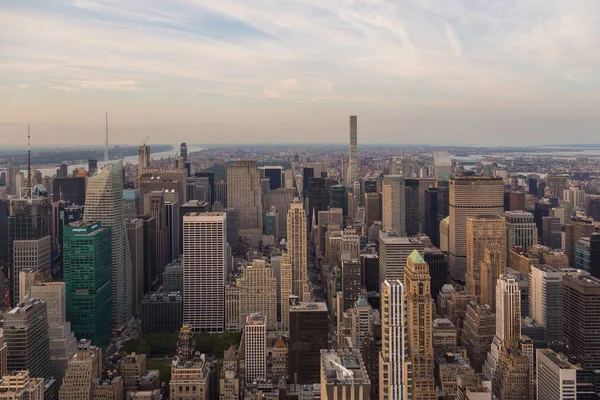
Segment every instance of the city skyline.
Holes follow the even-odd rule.
[[[347,136],[345,121],[349,114],[360,116],[362,140],[374,143],[472,144],[589,142],[600,123],[596,113],[599,59],[594,50],[600,46],[600,5],[596,2],[515,2],[471,6],[465,2],[389,2],[382,0],[350,4],[335,2],[272,3],[231,1],[214,3],[189,0],[144,3],[88,0],[71,2],[57,0],[43,3],[17,2],[0,7],[3,62],[0,94],[10,99],[0,120],[0,145],[14,144],[14,138],[28,121],[32,123],[41,145],[70,142],[75,134],[84,145],[102,144],[104,110],[109,109],[111,134],[128,143],[141,143],[149,132],[157,143],[177,132],[180,140],[195,143],[342,142]]]

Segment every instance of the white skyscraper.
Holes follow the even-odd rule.
[[[406,346],[405,339],[406,335],[405,316],[405,296],[404,285],[400,280],[383,281],[381,291],[382,325],[382,349],[379,356],[379,400],[402,400],[406,398],[405,388],[403,384],[404,362],[406,354]]]
[[[246,320],[244,333],[245,337],[244,343],[245,349],[245,361],[246,383],[252,383],[252,382],[266,379],[267,354],[266,347],[266,317],[258,313],[247,316]]]
[[[113,327],[118,328],[124,327],[133,314],[133,283],[132,260],[126,234],[123,204],[123,168],[122,161],[116,161],[98,169],[94,175],[88,179],[84,215],[84,220],[101,222],[104,228],[111,228],[112,254],[112,293]]]
[[[521,293],[519,289],[519,282],[515,276],[510,274],[506,274],[498,278],[496,288],[496,333],[492,343],[491,348],[483,367],[483,373],[490,379],[492,379],[502,350],[507,343],[521,338]]]
[[[299,296],[302,301],[310,301],[310,292],[308,284],[307,265],[307,217],[303,205],[300,201],[295,200],[290,206],[287,219],[287,251],[291,259],[292,267],[292,284],[293,295]]]
[[[224,286],[226,274],[226,264],[228,253],[226,238],[226,214],[222,212],[202,213],[189,213],[183,217],[183,268],[184,290],[184,324],[190,324],[195,332],[222,332],[224,327],[224,315],[225,311]]]
[[[349,154],[349,158],[347,178],[347,186],[352,186],[354,182],[358,176],[358,169],[357,146],[357,116],[350,116],[350,133]]]

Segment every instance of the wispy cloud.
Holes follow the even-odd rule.
[[[111,106],[149,110],[161,124],[196,116],[193,107],[228,113],[240,120],[261,109],[294,119],[306,107],[320,111],[311,113],[329,127],[349,103],[360,114],[373,113],[373,140],[384,141],[392,130],[382,122],[402,118],[401,122],[421,127],[426,138],[445,138],[439,127],[455,123],[462,135],[481,138],[481,126],[465,120],[483,118],[491,125],[507,120],[510,113],[524,114],[532,127],[540,115],[551,114],[551,118],[575,118],[569,104],[577,104],[577,119],[584,113],[591,126],[600,123],[597,113],[600,84],[600,1],[535,0],[495,2],[424,0],[318,0],[279,1],[261,0],[127,0],[51,0],[44,2],[23,1],[0,7],[0,49],[0,84],[5,92],[13,88],[24,89],[0,119],[21,120],[46,90],[57,95],[56,106],[67,110]],[[531,129],[503,122],[497,130],[527,132]],[[236,136],[222,120],[209,122],[227,135]],[[275,119],[265,126],[275,137],[284,126],[273,126]],[[61,115],[66,124],[77,116],[66,113]],[[318,140],[323,136],[316,132],[303,138]],[[222,114],[211,112],[203,120],[207,121]],[[50,118],[57,125],[60,119],[54,111]],[[440,118],[440,125],[430,119]]]

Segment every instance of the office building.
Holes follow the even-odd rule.
[[[46,303],[38,299],[32,299],[21,303],[16,307],[5,313],[3,338],[7,345],[7,365],[9,371],[28,370],[31,376],[47,379],[51,377],[50,347],[47,311]]]
[[[144,273],[144,293],[148,293],[158,286],[159,282],[158,267],[158,263],[156,257],[156,219],[148,215],[143,215],[138,217],[143,221],[144,253],[144,265],[143,269]]]
[[[506,254],[505,243],[501,242],[495,242],[493,243],[488,243],[485,248],[483,258],[480,264],[480,294],[479,299],[481,304],[487,304],[491,306],[492,311],[495,311],[496,303],[496,289],[497,279],[506,272]]]
[[[408,389],[404,383],[404,372],[407,353],[407,344],[405,340],[407,335],[406,326],[406,298],[403,282],[396,280],[385,280],[381,287],[382,325],[382,345],[379,357],[379,399],[384,400],[403,400]]]
[[[308,184],[308,203],[307,207],[308,211],[308,220],[312,222],[313,214],[330,209],[329,208],[330,194],[329,195],[330,186],[333,186],[334,181],[321,177],[314,177],[309,179]],[[350,204],[347,209],[351,209]],[[313,226],[309,226],[311,230]]]
[[[183,267],[181,262],[177,261],[167,265],[163,274],[163,292],[179,292],[183,293]]]
[[[476,301],[472,300],[468,302],[461,333],[461,342],[466,348],[470,364],[475,371],[481,371],[495,333],[495,314],[493,313],[492,308],[489,304],[478,304]]]
[[[92,381],[92,400],[108,400],[110,399],[121,400],[123,393],[123,382],[122,377],[116,374],[116,371],[104,371],[99,379],[98,377]]]
[[[95,173],[97,169],[98,161],[97,159],[88,159],[88,176],[91,176]]]
[[[589,236],[590,248],[590,252],[588,268],[590,274],[595,277],[600,279],[600,233],[594,233]]]
[[[381,221],[382,218],[381,213],[381,198],[379,193],[368,192],[364,194],[365,214],[365,224],[369,227],[373,225],[377,221]]]
[[[64,275],[66,287],[67,318],[71,323],[72,330],[79,339],[87,338],[92,340],[94,344],[101,347],[108,344],[112,336],[111,322],[113,309],[111,291],[111,248],[113,241],[111,237],[112,229],[106,228],[99,222],[80,221],[72,223],[64,229]]]
[[[467,265],[467,218],[482,215],[496,215],[501,216],[504,211],[503,200],[504,187],[502,178],[488,177],[461,176],[454,178],[450,181],[449,196],[449,265],[450,275],[453,280],[459,282],[464,282]]]
[[[123,213],[126,218],[134,218],[141,214],[141,207],[139,195],[139,189],[123,189],[123,203],[124,209]]]
[[[447,255],[440,250],[434,247],[425,247],[423,251],[423,257],[428,265],[431,279],[431,293],[434,301],[437,301],[437,296],[444,284],[446,284],[448,280],[447,273],[448,275],[448,270]]]
[[[382,206],[383,228],[386,230],[394,230],[401,236],[406,236],[406,215],[405,200],[406,196],[405,191],[405,184],[403,176],[392,175],[384,176],[382,199]]]
[[[49,329],[50,347],[50,356],[51,372],[58,387],[62,382],[64,373],[68,366],[68,362],[76,352],[77,348],[77,342],[71,328],[70,322],[66,320],[66,291],[64,282],[46,282],[36,284],[31,287],[30,292],[31,298],[40,299],[46,303]]]
[[[239,318],[239,325],[242,329],[248,316],[255,313],[260,313],[265,322],[266,326],[268,330],[277,330],[277,291],[276,278],[272,266],[267,264],[262,260],[255,260],[248,266],[242,270],[242,275],[236,279],[236,285],[239,295],[239,311],[237,311]],[[228,309],[231,306],[227,305]]]
[[[425,245],[419,239],[415,238],[399,237],[393,232],[381,232],[379,240],[379,279],[380,285],[386,280],[393,280],[397,279],[403,281],[404,277],[404,270],[406,263],[407,257],[411,254],[413,250],[417,250],[423,252]]]
[[[526,199],[525,192],[519,191],[514,191],[514,190],[509,192],[509,211],[513,212],[514,211],[521,211],[526,209]]]
[[[123,328],[133,315],[133,275],[131,257],[125,229],[125,223],[123,211],[123,167],[121,161],[103,166],[96,174],[88,179],[84,219],[88,221],[96,221],[101,223],[103,228],[111,228],[112,254],[112,308],[113,328]]]
[[[551,217],[543,217],[542,221],[543,243],[547,246],[552,249],[562,249],[562,232],[560,219],[557,217]]]
[[[141,306],[142,328],[143,334],[166,333],[177,333],[183,324],[183,298],[181,292],[165,292],[163,293],[152,293],[145,296],[142,301]]]
[[[358,259],[349,259],[345,260],[342,260],[341,267],[341,279],[342,283],[341,287],[342,297],[342,304],[343,310],[338,310],[338,312],[343,312],[354,306],[355,303],[359,298],[362,292],[362,288],[361,281],[362,283],[361,275],[362,265]]]
[[[311,384],[319,381],[321,368],[320,363],[320,350],[328,348],[328,312],[326,304],[321,302],[298,302],[296,298],[290,298],[289,325],[289,374],[292,381],[302,384]]]
[[[125,393],[137,390],[138,387],[137,382],[141,376],[146,375],[147,371],[146,364],[147,364],[146,355],[133,353],[129,354],[125,353],[123,357],[119,361],[119,368],[123,383]]]
[[[356,400],[366,400],[370,398],[371,383],[366,368],[359,350],[333,350],[321,349],[320,353],[321,365],[320,383],[321,387],[321,400],[334,400],[345,398]]]
[[[584,237],[590,236],[595,230],[593,219],[582,217],[573,217],[570,223],[565,225],[566,241],[566,248],[565,252],[569,260],[569,266],[574,267],[575,265],[575,248],[577,241]]]
[[[281,311],[280,326],[279,330],[285,331],[289,330],[290,303],[289,299],[293,294],[293,275],[291,258],[289,254],[282,254],[280,266],[280,305]]]
[[[227,167],[227,207],[237,209],[240,215],[239,229],[241,235],[253,236],[262,234],[262,200],[260,177],[256,161],[243,161],[239,160]]]
[[[438,211],[438,188],[432,187],[426,190],[424,194],[424,227],[423,231],[431,240],[433,245],[439,248],[440,244],[440,237],[439,222],[437,217]]]
[[[186,177],[186,197],[188,201],[199,201],[208,203],[209,207],[211,206],[214,200],[213,196],[214,190],[214,173],[206,173],[208,174],[212,174],[212,185],[210,176],[200,176]]]
[[[557,197],[559,200],[563,200],[564,188],[565,190],[569,177],[567,174],[559,175],[551,174],[546,176],[544,180],[545,180],[547,187],[549,191],[549,195],[553,197]]]
[[[144,196],[143,200],[145,213],[146,213],[155,219],[156,223],[156,248],[155,246],[157,265],[158,269],[157,274],[160,276],[164,267],[171,259],[170,254],[167,254],[167,235],[166,218],[165,193],[162,189],[158,191],[152,191]]]
[[[405,178],[404,181],[405,192],[404,201],[405,228],[407,236],[414,236],[420,232],[419,203],[419,181],[416,179],[409,179]]]
[[[570,274],[563,277],[563,289],[564,349],[567,356],[572,357],[586,370],[595,370],[600,369],[600,335],[594,333],[600,331],[600,279],[584,274]]]
[[[263,197],[263,211],[271,210],[274,206],[278,216],[277,224],[278,240],[287,236],[287,218],[290,205],[295,197],[297,196],[297,192],[293,189],[283,188],[271,190]]]
[[[507,234],[507,248],[510,249],[516,246],[522,247],[525,252],[530,246],[538,243],[538,233],[533,214],[525,211],[507,211],[505,215]]]
[[[412,393],[416,398],[425,399],[436,399],[434,371],[433,338],[432,334],[433,316],[433,301],[430,291],[430,284],[429,267],[418,251],[414,250],[407,259],[406,269],[404,275],[406,291],[407,317],[407,356],[410,361],[411,379],[405,375],[405,384],[412,387]]]
[[[209,396],[211,377],[210,363],[206,359],[206,355],[195,352],[195,342],[193,334],[193,327],[188,324],[184,324],[181,328],[178,339],[176,355],[172,363],[171,370],[171,380],[169,386],[171,399],[194,400],[207,400]]]
[[[329,188],[330,199],[329,202],[330,207],[341,208],[343,211],[344,216],[348,215],[347,196],[346,187],[341,185],[335,185]]]
[[[176,195],[176,201],[180,204],[184,204],[188,201],[187,196],[187,178],[185,169],[181,169],[167,170],[154,168],[152,169],[146,169],[140,178],[139,189],[139,196],[142,201],[142,214],[148,214],[149,210],[147,204],[144,200],[148,194],[154,191],[163,191],[166,193],[172,193]]]
[[[144,144],[139,147],[138,152],[138,169],[140,176],[144,171],[144,169],[146,169],[150,168],[151,164],[150,159],[150,146],[145,144]]]
[[[499,250],[500,260],[500,265],[503,267],[506,263],[506,223],[504,217],[496,215],[482,215],[475,217],[466,217],[466,257],[467,265],[465,290],[475,294],[478,299],[481,294],[481,264],[484,260],[484,256],[486,248],[494,244],[501,246]]]
[[[280,166],[265,166],[260,168],[264,171],[264,177],[269,178],[269,186],[270,190],[278,189],[284,187],[283,182],[284,171],[284,167]]]
[[[209,203],[197,200],[191,200],[186,203],[180,205],[179,210],[179,254],[183,254],[183,217],[187,214],[193,212],[200,213],[209,212],[211,211]]]
[[[245,320],[244,336],[245,356],[245,377],[246,383],[251,383],[257,381],[266,380],[267,370],[267,357],[266,342],[267,320],[261,313],[254,313],[247,316]]]
[[[169,262],[176,259],[180,254],[180,233],[181,229],[179,211],[179,204],[175,199],[175,193],[166,194],[165,208],[166,212],[166,256]]]
[[[31,400],[44,400],[44,382],[45,382],[44,378],[40,378],[32,377],[28,370],[23,370],[21,371],[15,371],[10,374],[3,375],[0,384],[0,399]]]
[[[542,400],[563,400],[576,399],[577,377],[577,367],[570,363],[567,357],[560,353],[556,353],[550,349],[536,349],[536,377],[537,399]]]
[[[228,251],[226,240],[226,233],[227,229],[225,213],[216,213],[188,213],[183,219],[184,241],[183,263],[184,283],[184,323],[192,326],[194,331],[211,332],[222,332],[224,325],[224,284]]]
[[[138,218],[129,218],[125,220],[125,225],[132,262],[133,299],[134,314],[137,316],[141,314],[141,304],[144,294],[144,224],[142,219]]]
[[[349,185],[353,184],[358,177],[358,166],[357,143],[357,116],[350,116],[350,135],[349,154],[348,169],[346,182]]]
[[[589,273],[590,263],[590,248],[591,246],[590,237],[584,237],[575,242],[575,265],[573,265],[574,268],[583,270]]]
[[[435,359],[441,357],[444,353],[453,352],[457,349],[458,338],[457,334],[457,330],[453,323],[447,318],[438,318],[433,321],[433,331],[432,335],[433,339],[434,355]]]
[[[221,372],[219,390],[219,396],[220,400],[239,400],[240,394],[240,380],[238,364],[238,353],[236,345],[232,345],[224,352],[223,363],[223,367],[221,368]]]
[[[74,178],[68,178],[55,178],[53,181],[53,186],[52,199],[54,202],[59,201],[67,201],[77,205],[84,205],[86,197],[86,179],[82,177]]]
[[[529,312],[530,316],[535,323],[545,328],[545,341],[550,348],[557,349],[562,349],[564,319],[563,318],[563,276],[566,272],[558,268],[542,264],[531,266],[531,271],[529,275]]]
[[[462,355],[457,352],[448,352],[438,358],[435,372],[438,384],[442,394],[442,398],[455,398],[458,394],[457,376],[474,376],[475,372]]]
[[[305,301],[310,301],[310,291],[307,270],[307,229],[306,225],[307,221],[306,214],[301,202],[295,201],[290,206],[287,221],[287,236],[288,240],[287,245],[288,254],[290,257],[292,265],[293,283],[293,294]]]
[[[21,292],[21,272],[27,271],[30,272],[35,272],[37,276],[42,277],[42,279],[49,279],[51,271],[51,236],[46,236],[40,239],[22,240],[14,240],[12,244],[13,255],[12,282],[12,286],[11,291],[16,302],[24,301],[27,294]]]
[[[518,347],[511,342],[507,347],[502,347],[496,371],[492,380],[492,387],[494,395],[500,399],[512,400],[527,399],[531,399],[533,393],[532,389],[533,355],[528,353],[525,349]]]

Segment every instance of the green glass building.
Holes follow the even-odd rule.
[[[64,277],[67,295],[67,319],[71,321],[72,330],[78,339],[91,339],[93,344],[102,347],[108,345],[112,336],[112,287],[111,283],[112,267],[112,252],[111,229],[102,227],[100,222],[76,221],[64,227],[63,236],[64,248],[63,255]]]
[[[348,216],[346,186],[336,185],[331,187],[330,188],[330,205],[329,203],[330,208],[342,208],[344,216]]]

